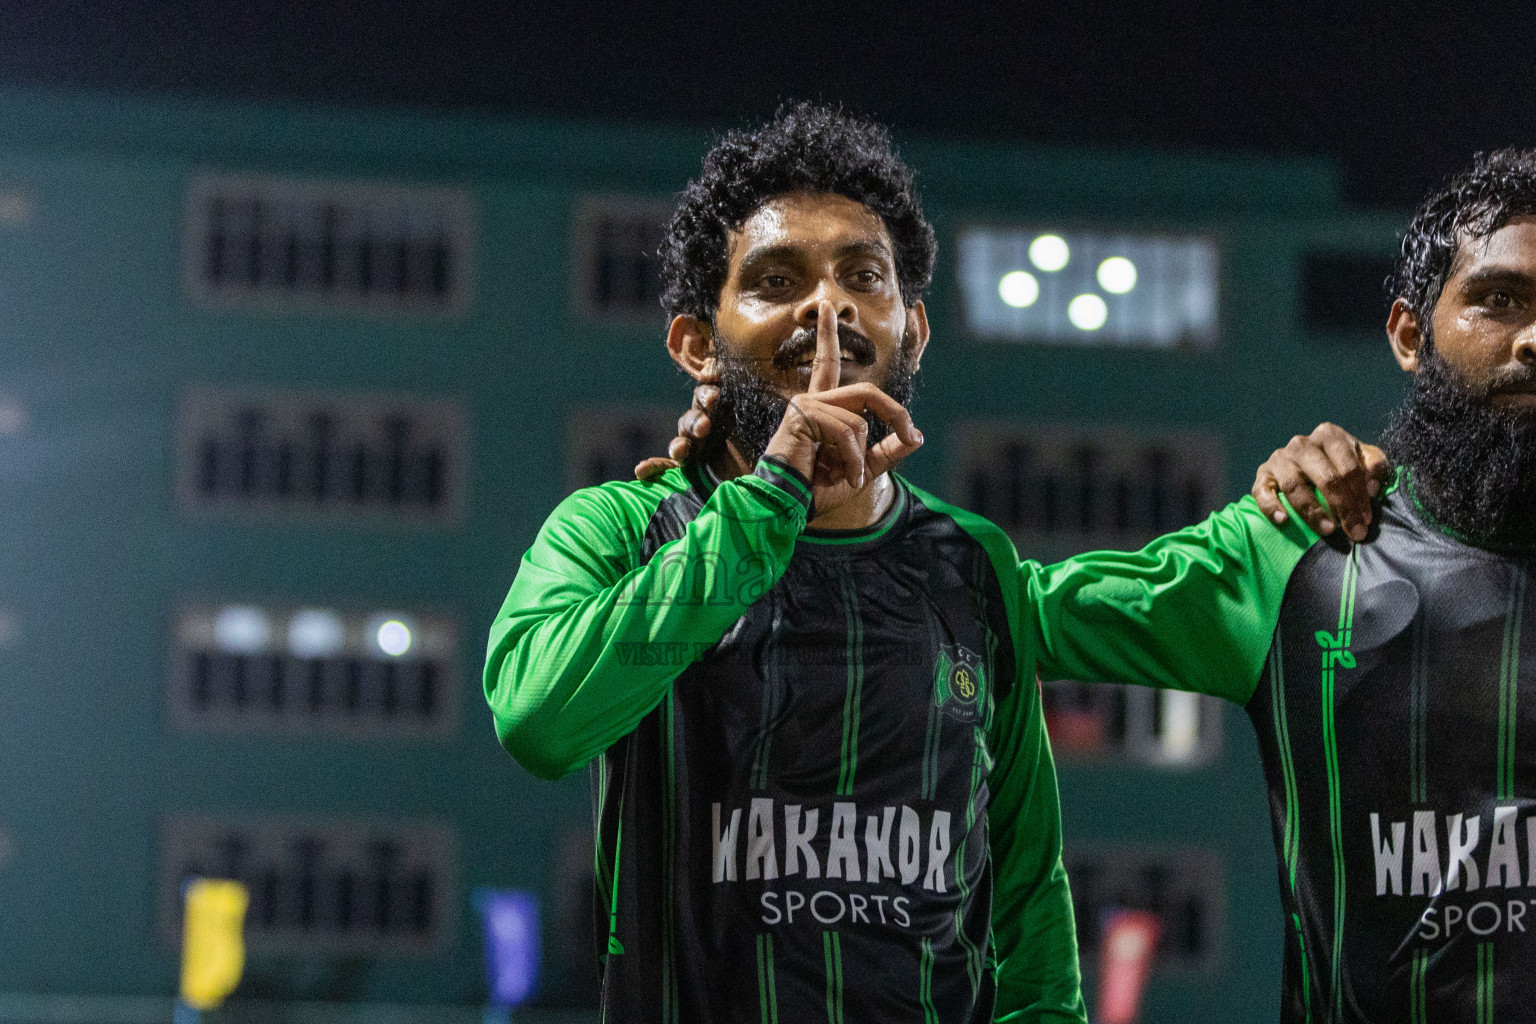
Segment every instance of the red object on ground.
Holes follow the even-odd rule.
[[[1132,1024],[1138,1017],[1141,999],[1150,974],[1160,934],[1160,922],[1157,916],[1147,911],[1119,910],[1105,914],[1101,931],[1099,992],[1095,1017],[1097,1024]]]
[[[1072,709],[1046,713],[1046,726],[1053,748],[1083,754],[1098,754],[1103,752],[1106,731],[1103,716],[1095,709],[1083,710]]]

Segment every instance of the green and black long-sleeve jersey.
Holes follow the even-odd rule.
[[[1271,528],[1250,501],[1137,553],[1098,553],[1048,568],[1020,560],[1002,531],[897,479],[897,500],[873,528],[834,535],[805,529],[805,481],[766,459],[753,475],[719,483],[675,469],[654,483],[611,483],[572,494],[549,519],[526,558],[492,631],[485,682],[502,743],[535,774],[554,778],[592,762],[598,821],[599,924],[608,1020],[679,1020],[1082,1021],[1083,1010],[1052,763],[1040,711],[1036,674],[1250,691],[1265,657],[1286,579],[1311,538]]]
[[[1323,542],[1303,530],[1277,567],[1294,566],[1258,591],[1250,607],[1159,608],[1153,589],[1124,580],[1113,554],[1093,554],[1043,570],[1045,580],[1080,578],[1084,562],[1096,562],[1103,581],[1065,590],[1042,609],[1040,621],[1058,631],[1041,660],[1043,676],[1137,683],[1147,665],[1136,659],[1156,650],[1173,659],[1164,685],[1214,694],[1244,705],[1256,731],[1267,783],[1286,932],[1280,1019],[1287,1024],[1387,1023],[1466,1024],[1535,1020],[1530,979],[1536,952],[1536,596],[1530,584],[1536,549],[1491,551],[1435,524],[1415,499],[1407,472],[1385,494],[1369,543]],[[1233,506],[1199,526],[1154,543],[1185,548],[1191,535],[1234,521],[1266,548],[1278,533],[1252,517],[1231,518]],[[1229,645],[1241,636],[1245,655],[1189,661],[1190,646]],[[1240,535],[1217,544],[1246,562]],[[1262,670],[1250,670],[1247,653],[1264,649]],[[1149,630],[1163,638],[1143,645],[1134,637]],[[1104,644],[1093,644],[1088,627],[1097,621]],[[1223,661],[1245,670],[1216,671]]]
[[[1536,655],[1536,593],[1530,585],[1536,550],[1495,552],[1472,545],[1441,529],[1419,508],[1405,473],[1385,497],[1376,537],[1360,546],[1316,544],[1294,572],[1262,678],[1247,704],[1266,769],[1287,933],[1281,1017],[1284,1022],[1403,1022],[1407,1024],[1476,1024],[1536,1020],[1531,978],[1536,959]]]

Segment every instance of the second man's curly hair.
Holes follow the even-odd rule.
[[[663,283],[662,304],[670,315],[689,315],[709,320],[717,309],[729,262],[729,234],[775,197],[794,192],[837,194],[860,203],[881,217],[890,236],[901,294],[908,308],[918,302],[931,280],[936,252],[935,237],[913,189],[912,172],[894,152],[886,129],[826,106],[802,102],[781,107],[772,120],[757,131],[729,131],[704,158],[701,175],[689,183],[670,222],[659,252]]]
[[[1433,312],[1463,243],[1487,238],[1517,217],[1536,214],[1536,150],[1512,148],[1475,156],[1473,167],[1454,176],[1445,187],[1429,196],[1416,213],[1403,238],[1395,269],[1387,284],[1393,298],[1401,298],[1416,317],[1427,341],[1430,337],[1429,327]]]

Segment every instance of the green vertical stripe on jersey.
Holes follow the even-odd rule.
[[[621,794],[614,855],[614,866],[611,885],[609,935],[606,953],[610,955],[623,953],[623,947],[617,935],[618,923],[619,870],[622,845],[624,796]]]
[[[1426,1018],[1424,1003],[1424,975],[1427,956],[1427,950],[1417,949],[1412,952],[1409,974],[1409,1024],[1425,1024]]]
[[[919,998],[924,1014],[924,1024],[939,1024],[938,1013],[932,999],[932,979],[934,958],[931,939],[923,938],[921,944],[919,983]]]
[[[1410,766],[1410,803],[1427,803],[1427,714],[1429,643],[1429,629],[1428,616],[1420,613],[1413,627],[1409,693],[1410,709],[1409,749]]]
[[[1281,761],[1286,804],[1285,822],[1282,837],[1282,848],[1290,889],[1294,891],[1296,879],[1297,845],[1299,841],[1299,807],[1292,749],[1289,735],[1285,695],[1285,681],[1281,638],[1278,630],[1269,656],[1272,696],[1272,708],[1278,748]]]
[[[757,950],[757,964],[759,988],[760,1024],[778,1024],[778,1015],[773,956],[773,937],[771,933],[763,933],[756,936]]]
[[[608,798],[608,773],[605,754],[595,759],[594,763],[597,776],[596,817],[599,824],[594,845],[594,868],[598,886],[600,891],[609,887],[611,883],[611,876],[603,845],[603,837],[601,833],[601,822],[605,820],[604,815]]]
[[[1525,585],[1525,576],[1518,566],[1512,566],[1500,667],[1500,693],[1498,735],[1496,796],[1501,800],[1513,799],[1516,727],[1516,708],[1519,686],[1519,653]]]
[[[1281,765],[1286,805],[1282,844],[1287,890],[1294,906],[1297,870],[1299,835],[1299,803],[1285,699],[1285,680],[1281,631],[1277,628],[1269,659],[1273,719]],[[1310,1021],[1310,990],[1304,981],[1307,976],[1306,951],[1299,915],[1291,914],[1304,978],[1303,991],[1306,1019]]]
[[[974,997],[981,987],[982,952],[972,941],[964,929],[964,911],[970,904],[970,889],[965,874],[965,853],[968,839],[975,825],[975,811],[978,791],[983,775],[983,759],[985,755],[985,734],[978,726],[974,731],[973,764],[966,808],[965,830],[954,852],[954,880],[960,895],[954,914],[956,937],[967,955],[967,972]]]
[[[1493,1004],[1493,964],[1494,948],[1492,943],[1479,943],[1476,948],[1477,960],[1476,1018],[1477,1024],[1494,1024]]]
[[[839,932],[823,932],[824,942],[824,956],[826,971],[826,992],[828,1024],[844,1024],[843,1000],[843,980],[840,938]]]
[[[1311,1022],[1310,991],[1310,977],[1304,933],[1300,915],[1292,913],[1292,922],[1296,933],[1301,967],[1301,984],[1305,1017],[1306,1022]]]
[[[992,629],[988,606],[987,585],[991,565],[983,552],[979,551],[975,555],[971,586],[971,591],[986,638],[984,694],[988,702],[983,712],[983,729],[991,729],[991,710],[994,706],[993,697],[995,689],[995,656],[1001,640]]]
[[[928,711],[928,721],[923,754],[920,794],[921,799],[931,800],[935,798],[938,769],[938,761],[940,734],[940,713],[937,703],[930,701]]]
[[[767,789],[768,764],[774,719],[777,714],[783,686],[780,636],[783,608],[776,590],[770,590],[765,597],[772,609],[772,628],[769,636],[766,663],[766,682],[761,697],[761,715],[758,744],[749,778],[749,785],[756,790]]]
[[[1337,1017],[1342,1011],[1342,945],[1344,932],[1346,884],[1341,817],[1341,787],[1335,722],[1336,700],[1336,673],[1339,665],[1353,665],[1349,650],[1352,631],[1356,587],[1358,580],[1358,549],[1353,549],[1346,561],[1341,585],[1338,633],[1323,650],[1322,691],[1322,719],[1327,777],[1334,883],[1334,932],[1332,954],[1332,1013]],[[1320,634],[1320,644],[1327,635]]]
[[[675,860],[676,852],[677,816],[675,726],[673,692],[670,687],[661,706],[660,724],[667,765],[667,776],[663,804],[662,972],[662,1012],[664,1024],[674,1024],[678,1020],[676,960]]]
[[[863,663],[863,628],[856,589],[848,569],[844,567],[841,573],[841,587],[847,625],[847,688],[845,697],[841,755],[841,767],[837,794],[852,795],[857,764],[859,719],[864,672]]]
[[[938,760],[941,728],[941,714],[938,701],[936,697],[928,702],[927,720],[920,775],[920,799],[934,800],[938,773]],[[925,641],[929,649],[939,651],[942,644],[942,635],[935,620],[931,605],[926,601],[922,601],[926,633]]]

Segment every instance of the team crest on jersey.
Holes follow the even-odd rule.
[[[980,656],[961,645],[941,645],[936,662],[935,691],[935,704],[943,713],[960,722],[973,724],[981,722],[985,688],[984,672]]]

